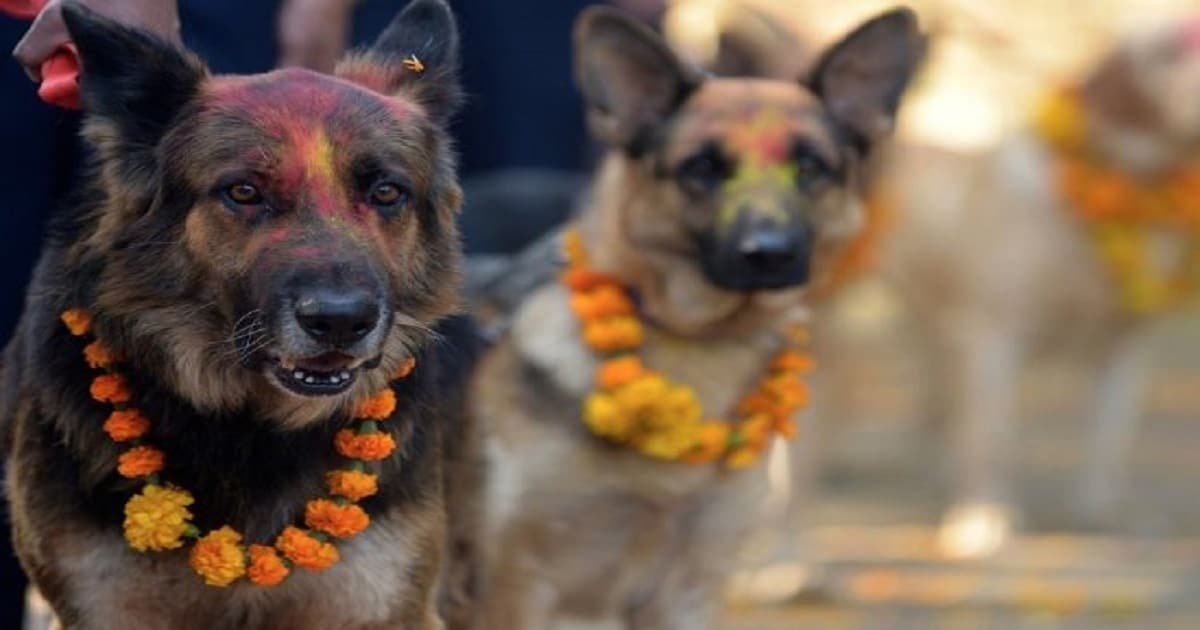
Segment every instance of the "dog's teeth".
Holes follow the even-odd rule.
[[[314,384],[316,381],[315,377],[311,376],[308,376],[304,378],[304,382],[310,384]]]
[[[338,376],[343,380],[346,380],[350,378],[350,373],[351,372],[343,370],[345,371],[340,372]]]
[[[294,372],[293,373],[293,377],[298,380],[303,380],[306,375],[303,371],[298,370]]]

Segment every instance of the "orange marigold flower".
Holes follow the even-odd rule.
[[[137,478],[156,473],[163,469],[165,457],[163,452],[155,448],[147,446],[137,446],[123,453],[119,456],[117,469],[120,475],[129,478]]]
[[[586,321],[610,317],[632,315],[635,311],[634,303],[622,289],[615,285],[601,285],[590,291],[577,293],[571,296],[570,307],[579,319]]]
[[[416,359],[411,357],[403,362],[398,368],[392,379],[397,380],[405,378],[411,374],[415,370],[416,364]]]
[[[772,362],[770,369],[774,371],[778,371],[799,374],[805,374],[810,372],[815,368],[815,363],[811,357],[805,354],[795,351],[787,351],[778,355]]]
[[[296,527],[288,526],[276,540],[275,547],[296,566],[315,571],[320,571],[328,568],[337,562],[340,558],[338,551],[332,544],[318,540],[307,532]]]
[[[189,554],[189,564],[204,580],[207,585],[221,587],[225,587],[242,577],[246,571],[246,558],[241,543],[241,535],[227,525],[209,533],[195,542]]]
[[[359,402],[354,409],[353,417],[357,419],[363,419],[384,420],[390,417],[396,408],[396,399],[394,391],[390,388],[386,388],[376,395]]]
[[[566,270],[563,274],[562,280],[565,285],[570,289],[574,291],[586,291],[602,285],[613,284],[614,280],[608,276],[592,270],[584,268],[574,268]]]
[[[396,448],[395,442],[391,435],[385,432],[360,435],[349,429],[342,429],[335,437],[335,449],[345,457],[367,461],[381,460],[389,456]]]
[[[576,230],[569,230],[562,235],[562,252],[570,266],[581,266],[587,264],[587,257],[581,234]]]
[[[609,360],[602,363],[596,375],[597,385],[603,389],[615,389],[631,382],[645,375],[647,371],[639,357],[635,356],[628,356]]]
[[[97,401],[106,403],[117,404],[129,402],[133,396],[125,378],[119,374],[104,374],[94,378],[90,388],[91,396]]]
[[[252,583],[261,586],[275,586],[281,583],[288,575],[290,571],[275,549],[271,547],[262,545],[251,545],[248,547],[249,565],[246,571],[246,575]]]
[[[737,430],[743,444],[756,448],[763,446],[770,436],[773,423],[770,416],[763,414],[759,414],[751,417],[739,423]]]
[[[119,356],[101,341],[94,341],[85,347],[84,352],[85,359],[90,368],[97,369],[107,368],[120,360]]]
[[[780,436],[787,440],[791,440],[795,438],[799,431],[797,424],[792,418],[784,418],[782,419],[776,419],[774,429]]]
[[[632,350],[642,345],[644,333],[641,323],[632,317],[615,317],[585,324],[583,335],[585,343],[592,348],[600,352],[613,352],[623,350]]]
[[[352,504],[340,505],[334,501],[326,499],[317,499],[309,501],[306,505],[305,516],[305,523],[311,528],[341,539],[349,538],[354,536],[366,529],[370,521],[369,516],[360,506]]]
[[[139,438],[146,434],[150,427],[150,421],[139,411],[135,409],[113,411],[105,421],[103,429],[114,442],[123,442]]]
[[[711,421],[703,424],[695,434],[696,444],[693,448],[685,457],[686,462],[700,464],[712,462],[725,453],[729,441],[730,427],[726,423],[718,421]]]
[[[376,475],[363,472],[348,470],[338,470],[326,473],[326,480],[330,494],[348,499],[352,501],[357,501],[377,493],[378,489]]]
[[[91,329],[92,319],[89,313],[80,309],[69,309],[61,314],[61,319],[72,335],[77,336],[81,336],[87,334]]]

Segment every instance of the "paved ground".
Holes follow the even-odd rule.
[[[723,627],[728,630],[825,629],[903,630],[914,629],[1200,629],[1200,417],[1200,319],[1174,325],[1159,339],[1160,361],[1147,401],[1147,412],[1132,453],[1130,486],[1117,516],[1108,523],[1084,523],[1070,505],[1087,425],[1082,416],[1082,378],[1076,365],[1042,362],[1030,369],[1022,390],[1023,413],[1018,484],[1026,532],[997,557],[985,562],[952,562],[940,556],[933,544],[934,526],[947,498],[944,472],[945,452],[921,425],[911,377],[914,366],[902,351],[876,353],[855,416],[827,448],[829,463],[821,475],[820,498],[809,507],[814,527],[807,537],[823,577],[821,591],[779,606],[732,606]]]

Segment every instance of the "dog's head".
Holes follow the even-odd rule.
[[[1136,34],[1122,42],[1084,83],[1082,96],[1097,144],[1112,159],[1140,170],[1156,170],[1185,159],[1194,159],[1200,150],[1200,17],[1189,21],[1176,22]]]
[[[787,80],[705,76],[679,59],[656,33],[608,9],[593,9],[584,14],[576,30],[577,78],[587,102],[589,122],[595,135],[630,162],[622,186],[637,192],[643,203],[631,204],[619,223],[635,246],[678,255],[678,263],[697,267],[710,285],[726,292],[748,293],[804,286],[825,255],[855,234],[862,222],[859,185],[861,163],[872,145],[891,133],[900,97],[923,54],[924,40],[910,10],[895,10],[868,21],[832,47],[820,59],[809,76]]]
[[[256,397],[275,400],[279,416],[295,421],[314,419],[379,386],[426,338],[429,326],[455,308],[459,249],[455,220],[461,197],[445,125],[458,99],[456,26],[443,0],[414,0],[369,49],[345,59],[334,77],[292,68],[254,76],[211,76],[195,58],[150,36],[69,5],[63,14],[83,60],[82,99],[88,116],[84,132],[98,156],[101,213],[89,243],[106,261],[95,299],[99,314],[115,322],[138,352],[165,366],[165,377],[183,395],[201,406],[229,407]]]

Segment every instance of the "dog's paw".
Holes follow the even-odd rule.
[[[1005,505],[994,503],[966,503],[957,506],[950,510],[944,518],[938,533],[938,545],[941,552],[948,557],[960,559],[974,559],[988,557],[997,552],[1011,537],[1014,527],[1015,516],[1012,509]]]

